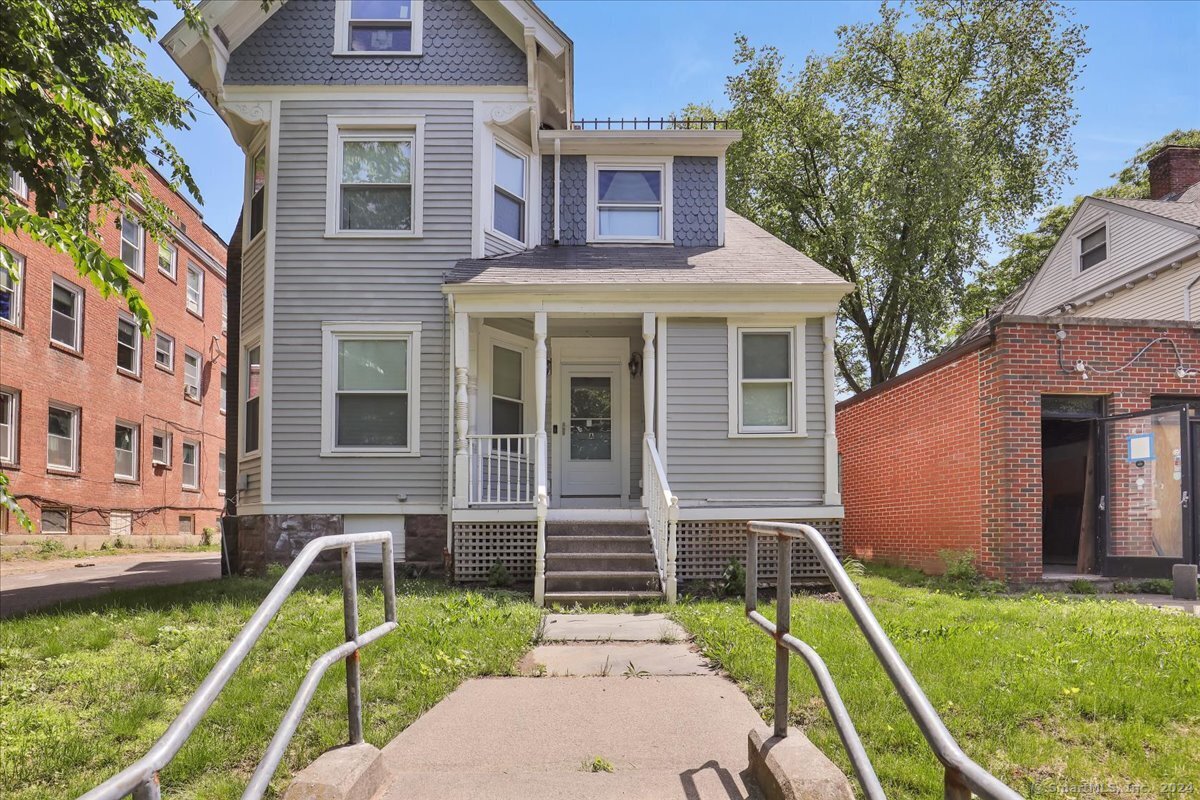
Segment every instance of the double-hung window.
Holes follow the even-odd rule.
[[[83,292],[80,288],[56,276],[52,280],[51,340],[72,350],[80,351],[82,343]]]
[[[250,211],[249,220],[249,240],[252,240],[264,229],[267,175],[267,153],[265,145],[253,158],[250,180],[250,188],[251,196],[249,206]]]
[[[526,243],[526,195],[528,158],[497,142],[494,147],[493,229],[498,232],[522,244]]]
[[[117,324],[117,367],[120,372],[139,377],[141,366],[141,339],[139,327],[132,318],[120,314]]]
[[[1079,239],[1080,247],[1079,265],[1081,272],[1100,263],[1107,259],[1107,247],[1106,226],[1102,225]]]
[[[172,458],[172,434],[164,430],[155,430],[152,434],[152,464],[166,467],[170,466]]]
[[[588,236],[590,241],[602,242],[667,243],[672,242],[671,201],[672,163],[669,158],[611,161],[589,158],[589,177]]]
[[[421,55],[422,0],[345,0],[336,4],[335,20],[337,27],[334,53],[338,55],[364,54],[369,55]]]
[[[330,117],[326,234],[331,235],[372,236],[419,236],[421,232],[421,137],[424,119],[417,117],[392,117],[364,118]]]
[[[184,440],[182,444],[182,475],[181,480],[183,489],[199,490],[200,463],[200,444],[194,441]]]
[[[218,495],[226,495],[227,463],[226,451],[222,450],[218,452]]]
[[[115,426],[115,460],[114,477],[119,480],[136,481],[138,476],[139,429],[134,423],[117,422]]]
[[[188,311],[199,317],[203,317],[204,283],[204,274],[200,267],[190,262],[187,267],[186,296],[186,307]]]
[[[160,368],[172,373],[174,370],[174,363],[175,341],[173,337],[161,332],[156,332],[155,341],[155,365]]]
[[[170,243],[160,243],[158,253],[158,268],[160,272],[174,281],[176,277],[178,253],[176,246]]]
[[[255,453],[259,450],[260,435],[261,373],[261,347],[257,344],[244,349],[244,372],[241,384],[244,388],[243,419],[243,455]]]
[[[189,348],[185,348],[183,361],[184,387],[184,395],[189,399],[198,401],[201,395],[202,369],[202,362],[201,355]]]
[[[25,257],[7,249],[8,255],[15,267],[17,277],[15,281],[6,268],[0,267],[0,321],[7,323],[15,327],[19,327],[21,323],[21,303],[25,265]]]
[[[128,214],[122,214],[120,222],[121,236],[121,259],[131,273],[139,277],[144,276],[143,246],[144,242],[144,230],[140,223]]]
[[[419,323],[326,323],[323,328],[323,455],[417,455],[418,449],[416,438],[419,416]]]
[[[802,362],[798,357],[803,327],[785,327],[775,328],[730,326],[730,435],[772,434],[777,435],[798,435],[803,433],[802,385],[803,377]]]
[[[222,368],[220,376],[219,412],[223,414],[227,413],[227,371]]]
[[[50,404],[48,414],[47,465],[50,469],[69,472],[78,472],[79,408]]]
[[[17,463],[19,435],[19,396],[16,391],[7,389],[0,389],[0,464],[12,465]]]
[[[492,380],[491,421],[492,433],[498,435],[519,435],[524,433],[525,403],[523,392],[523,355],[521,351],[499,345],[492,345]]]
[[[29,196],[29,192],[27,184],[22,175],[14,169],[8,169],[8,190],[16,197],[22,200],[27,200]]]

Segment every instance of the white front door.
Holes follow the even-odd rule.
[[[558,494],[564,501],[623,497],[624,449],[628,434],[624,427],[621,393],[624,383],[622,374],[623,364],[578,364],[564,363],[559,372],[559,392],[560,404],[555,410],[555,422],[559,438],[557,450],[560,461]]]

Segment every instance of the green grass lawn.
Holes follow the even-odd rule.
[[[103,549],[90,550],[82,549],[69,549],[59,540],[48,539],[32,544],[29,548],[0,553],[0,562],[16,562],[90,558],[150,553],[171,554],[185,552],[205,552],[220,553],[220,545],[215,543],[207,545],[202,544],[174,547],[137,547],[125,543]]]
[[[235,578],[224,580],[119,593],[0,623],[0,796],[8,800],[75,797],[137,759],[165,729],[276,580]],[[469,592],[426,581],[401,581],[398,585],[398,629],[362,651],[364,738],[381,746],[470,676],[511,673],[534,637],[541,613],[522,596],[498,592]],[[165,797],[238,798],[313,658],[340,642],[342,627],[340,577],[326,574],[307,578],[286,604],[181,752],[162,775]],[[338,664],[327,673],[276,776],[276,788],[325,749],[346,741],[344,669]],[[360,582],[361,630],[382,622],[382,597],[377,580]]]
[[[1165,612],[1124,601],[1073,600],[1061,597],[985,595],[959,596],[870,576],[858,580],[862,593],[939,713],[966,753],[1028,797],[1086,796],[1065,786],[1083,783],[1143,784],[1121,797],[1158,798],[1176,794],[1161,788],[1165,782],[1191,783],[1200,792],[1200,619]],[[826,659],[889,798],[927,798],[941,795],[942,771],[842,603],[811,596],[793,599],[792,633],[811,644]],[[703,651],[738,680],[767,719],[772,717],[773,645],[768,636],[745,621],[742,600],[681,602],[671,613],[694,634]],[[797,658],[792,661],[790,719],[849,773],[849,763],[806,666]],[[773,603],[761,610],[774,619]]]

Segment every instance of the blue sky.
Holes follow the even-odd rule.
[[[797,66],[810,53],[830,53],[836,45],[836,26],[874,18],[879,4],[872,2],[718,2],[541,0],[540,5],[575,42],[576,113],[585,117],[665,116],[692,101],[721,101],[725,79],[732,69],[733,35],[744,32],[754,44],[774,44]],[[1087,40],[1091,50],[1075,93],[1080,119],[1074,132],[1079,165],[1071,185],[1062,187],[1060,198],[1070,198],[1106,184],[1138,146],[1177,128],[1200,127],[1200,81],[1196,80],[1195,54],[1200,51],[1200,2],[1093,2],[1071,3],[1079,20],[1088,26]],[[242,157],[221,121],[202,100],[196,97],[197,121],[191,130],[175,133],[171,138],[188,161],[203,193],[205,220],[226,238],[231,232],[241,203]],[[159,45],[148,47],[151,70],[177,81],[178,90],[187,96],[193,91]],[[174,23],[178,15],[166,3],[154,2],[161,15],[160,35]]]

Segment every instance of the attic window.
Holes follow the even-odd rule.
[[[338,45],[335,50],[336,54],[389,55],[419,55],[421,51],[422,0],[350,0],[337,3]]]
[[[1080,271],[1086,270],[1106,260],[1107,256],[1106,226],[1103,225],[1080,238]]]

